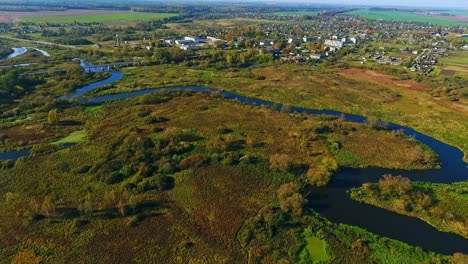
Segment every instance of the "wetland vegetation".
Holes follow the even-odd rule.
[[[0,25],[0,59],[6,58],[17,47],[29,47],[23,55],[0,61],[0,263],[118,263],[302,263],[467,264],[467,181],[468,133],[466,71],[466,23],[441,23],[435,18],[417,15],[415,11],[375,10],[391,17],[390,21],[360,18],[361,9],[284,5],[163,3],[95,1],[76,2],[32,1],[28,7],[1,0],[0,10],[17,18]],[[401,224],[398,237],[383,231],[396,228],[393,222]],[[77,89],[90,85],[87,92],[75,94]],[[22,17],[11,10],[34,13]],[[344,45],[335,49],[332,39]],[[455,20],[465,13],[453,13]],[[369,224],[363,217],[379,223]],[[49,56],[33,48],[45,50]]]

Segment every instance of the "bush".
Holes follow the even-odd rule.
[[[221,137],[217,136],[218,137],[214,137],[208,140],[207,140],[206,144],[207,150],[214,152],[218,152],[219,153],[224,151],[227,149],[227,145]]]
[[[147,116],[144,120],[145,123],[147,124],[151,124],[160,123],[168,121],[168,119],[162,116]]]
[[[108,184],[113,184],[121,182],[125,177],[126,176],[119,172],[112,172],[111,174],[104,178],[104,182]]]
[[[292,164],[292,162],[289,156],[285,154],[275,154],[271,156],[269,160],[270,165],[269,168],[273,170],[284,172],[288,171],[288,170]]]
[[[322,187],[327,185],[331,179],[332,172],[328,171],[324,166],[320,166],[316,168],[317,169],[311,168],[309,169],[306,174],[306,178],[309,184],[319,187]]]
[[[48,154],[56,151],[60,149],[60,147],[56,145],[52,144],[42,144],[34,146],[31,150],[31,156],[42,155]]]
[[[194,168],[199,167],[209,162],[209,158],[207,156],[200,154],[194,154],[196,155],[192,155],[180,161],[179,166],[182,169]]]

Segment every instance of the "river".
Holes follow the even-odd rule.
[[[357,202],[349,198],[347,191],[352,188],[361,186],[364,182],[377,182],[383,174],[401,175],[409,178],[413,181],[423,181],[437,183],[449,183],[468,180],[468,170],[467,165],[463,160],[463,153],[458,149],[428,136],[418,132],[413,129],[390,123],[387,128],[394,130],[400,130],[405,134],[413,137],[433,149],[439,156],[442,162],[441,169],[433,170],[394,170],[378,168],[355,169],[345,168],[334,175],[331,184],[324,188],[311,188],[308,196],[309,206],[333,222],[358,226],[376,234],[399,240],[424,249],[443,254],[452,254],[456,252],[468,253],[468,240],[456,234],[439,231],[433,227],[421,220],[391,212],[381,208]],[[115,82],[123,77],[123,72],[113,71],[111,77],[105,80],[97,82],[77,90],[73,93],[59,97],[58,99],[71,98],[77,98],[78,102],[96,104],[122,99],[135,97],[163,90],[191,90],[211,93],[216,92],[227,98],[257,105],[263,105],[280,109],[282,105],[267,101],[243,96],[228,92],[197,86],[191,86],[159,88],[116,94],[86,98],[80,96],[100,86]],[[366,118],[361,116],[343,113],[331,110],[320,110],[292,107],[290,111],[315,115],[324,114],[338,116],[344,116],[346,120],[361,123],[366,122]],[[16,152],[0,153],[0,160],[15,159],[29,155],[28,149]],[[82,66],[88,65],[82,61]]]

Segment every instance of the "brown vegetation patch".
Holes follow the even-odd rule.
[[[398,80],[394,77],[381,72],[367,69],[350,68],[341,71],[340,73],[345,76],[348,77],[363,79],[369,80],[387,86],[398,88],[408,89],[409,90],[424,91],[424,92],[430,89],[425,85],[412,80]]]
[[[449,76],[454,76],[456,72],[455,70],[442,70],[440,74],[442,75]]]
[[[267,67],[269,68],[257,68],[252,70],[253,73],[259,75],[260,75],[268,79],[272,79],[283,80],[286,78],[286,74],[278,72],[275,68],[271,67]]]

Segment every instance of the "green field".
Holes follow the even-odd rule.
[[[468,26],[468,23],[452,21],[447,19],[429,17],[421,16],[415,13],[408,12],[394,11],[373,11],[365,9],[360,9],[362,10],[357,10],[345,13],[349,15],[357,15],[365,18],[372,19],[392,20],[412,22],[416,22],[431,23],[441,25],[449,25]]]
[[[21,22],[44,23],[67,23],[82,22],[80,23],[95,22],[124,21],[139,20],[149,20],[162,19],[176,16],[179,14],[171,13],[135,13],[131,14],[120,14],[98,15],[76,16],[68,16],[46,17],[19,18]]]
[[[286,16],[303,15],[316,15],[320,12],[308,11],[304,11],[300,12],[277,12],[273,13],[274,15],[281,16]]]

